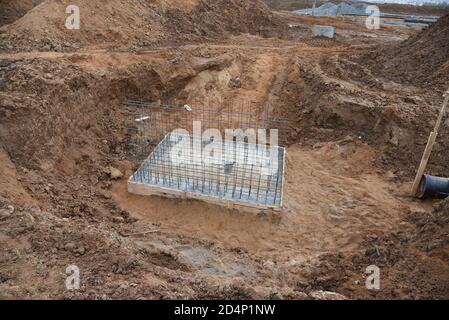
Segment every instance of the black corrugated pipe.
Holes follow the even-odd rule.
[[[419,188],[418,197],[421,198],[447,198],[449,195],[449,178],[445,178],[428,175],[424,175],[421,181]]]

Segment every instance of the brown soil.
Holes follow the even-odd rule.
[[[371,68],[382,72],[384,76],[399,82],[408,82],[420,86],[435,86],[439,89],[447,89],[449,81],[449,13],[438,20],[435,24],[394,47],[388,47],[374,52],[366,58],[375,63]]]
[[[46,1],[19,20],[1,29],[4,39],[18,39],[17,46],[0,53],[0,191],[0,298],[163,299],[187,298],[316,299],[316,290],[333,291],[355,299],[449,298],[448,231],[448,201],[419,201],[408,196],[410,185],[442,97],[434,90],[375,72],[362,58],[386,41],[396,46],[414,30],[394,29],[366,30],[360,22],[298,19],[287,14],[273,14],[258,1],[192,2],[187,8],[179,9],[180,1],[141,2],[139,9],[160,13],[167,21],[185,21],[194,14],[206,21],[198,35],[193,30],[196,22],[175,24],[180,29],[149,29],[135,17],[134,7],[116,3],[114,17],[129,29],[116,39],[107,35],[105,11],[89,17],[101,31],[66,39],[51,22],[31,28],[32,33],[49,41],[52,50],[36,51],[42,44],[31,41],[22,29],[37,21],[36,11],[42,10],[47,18],[63,19],[55,13],[56,1]],[[188,103],[218,99],[228,104],[270,105],[274,113],[289,117],[285,206],[280,214],[235,212],[197,201],[134,196],[126,191],[126,181],[138,165],[128,141],[129,110],[121,104],[129,96],[143,100]],[[446,120],[429,164],[429,172],[443,175],[449,171],[449,156],[445,150],[449,134]],[[76,264],[82,271],[80,291],[66,291],[64,284],[66,266]],[[337,36],[334,41],[310,38],[311,24],[334,23]],[[374,264],[381,268],[381,291],[365,289],[365,267]],[[160,44],[156,33],[147,38],[150,47],[136,39],[149,30],[159,30],[164,39],[179,33],[175,42]],[[109,166],[120,169],[124,178],[111,180]],[[284,34],[284,26],[296,20],[299,27]],[[219,15],[217,10],[234,6],[226,15]],[[93,11],[95,1],[81,3]],[[123,22],[130,17],[137,20],[135,25]],[[241,86],[229,85],[239,77]],[[283,35],[267,39],[269,33]]]
[[[175,0],[142,1],[132,0],[125,2],[117,0],[108,1],[106,5],[93,1],[81,0],[76,3],[80,8],[80,17],[82,24],[79,30],[67,30],[65,26],[65,8],[72,3],[68,0],[62,1],[46,0],[44,4],[29,12],[25,18],[0,28],[0,50],[17,52],[30,50],[47,51],[71,51],[93,46],[102,48],[112,45],[116,48],[121,47],[149,47],[157,45],[178,44],[182,42],[205,41],[209,39],[227,36],[231,34],[247,33],[258,34],[268,36],[273,34],[280,35],[286,32],[287,26],[274,16],[265,4],[258,0],[204,0],[200,1],[192,0],[186,3]]]
[[[29,11],[44,1],[45,0],[0,0],[0,6],[1,10],[0,13],[0,27],[4,25],[9,24],[15,21],[23,16]]]

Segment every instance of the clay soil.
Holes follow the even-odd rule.
[[[285,12],[273,12],[260,1],[190,1],[187,7],[183,1],[139,1],[139,9],[117,0],[99,15],[91,14],[101,6],[93,1],[78,1],[88,18],[95,22],[90,30],[73,34],[63,30],[64,9],[59,17],[61,2],[47,0],[20,17],[12,16],[0,30],[0,288],[0,299],[74,299],[173,299],[177,298],[274,299],[449,299],[449,201],[410,198],[411,183],[448,83],[440,76],[449,61],[446,45],[447,16],[435,28],[420,33],[419,28],[384,26],[379,30],[368,30],[360,21],[338,18],[301,18]],[[198,201],[137,196],[126,192],[127,180],[139,164],[130,137],[129,124],[134,112],[122,104],[129,97],[151,102],[161,101],[196,106],[215,99],[229,105],[270,106],[271,113],[289,118],[284,208],[280,214],[237,212]],[[447,176],[449,169],[449,127],[446,118],[428,168],[430,174]],[[397,51],[406,57],[407,47],[419,49],[427,77],[408,77],[413,64],[388,73],[377,67],[399,64],[388,57]],[[81,272],[81,290],[67,291],[65,271],[68,265],[77,265]],[[365,269],[372,264],[381,269],[381,290],[367,290]],[[336,29],[336,39],[311,38],[312,24],[332,24]],[[432,48],[418,45],[423,37],[433,37]],[[126,20],[136,15],[135,25]]]

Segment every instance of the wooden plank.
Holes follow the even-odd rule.
[[[431,132],[422,158],[416,175],[412,189],[412,196],[417,196],[419,187],[420,184],[428,163],[436,138],[437,134],[435,132]]]
[[[445,98],[441,109],[433,130],[430,135],[425,149],[414,181],[411,193],[415,198],[418,194],[418,190],[423,176],[427,167],[428,162],[435,142],[438,135],[438,133],[449,99],[449,88],[445,95]]]
[[[198,193],[186,192],[173,189],[164,188],[160,187],[134,183],[130,180],[128,183],[128,192],[138,195],[147,196],[160,196],[168,198],[177,198],[192,199],[199,200],[226,208],[231,208],[236,209],[240,211],[255,212],[259,212],[262,210],[272,210],[277,212],[281,211],[281,208],[277,207],[254,204],[249,203],[245,204],[241,202],[229,199],[223,199],[218,197],[208,196],[202,195]]]
[[[286,148],[284,148],[283,153],[283,160],[282,167],[283,165],[282,172],[282,181],[280,193],[281,200],[280,201],[280,205],[281,209],[283,207],[284,195],[284,191],[286,176],[287,176],[285,171],[286,161]]]

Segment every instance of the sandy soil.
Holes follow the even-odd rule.
[[[286,203],[281,216],[263,216],[246,213],[227,212],[198,201],[178,202],[157,197],[136,196],[128,193],[125,180],[114,184],[112,190],[113,196],[119,206],[129,212],[138,219],[158,224],[165,230],[175,230],[184,236],[194,235],[201,239],[220,243],[230,249],[239,247],[263,259],[269,259],[282,264],[293,264],[302,262],[336,250],[343,252],[357,250],[366,234],[379,234],[393,230],[398,223],[405,218],[407,212],[429,210],[432,204],[418,203],[407,196],[409,184],[397,184],[390,182],[387,175],[379,175],[371,164],[375,152],[365,145],[352,142],[345,144],[331,143],[309,150],[294,145],[287,150]]]

